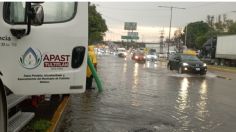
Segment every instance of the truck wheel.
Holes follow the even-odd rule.
[[[7,107],[6,96],[4,87],[2,82],[0,78],[0,131],[3,132],[7,132],[7,128],[8,124],[7,121],[8,123],[7,118],[8,118],[7,115],[8,115],[7,112]]]
[[[58,94],[53,94],[55,95],[51,95],[50,101],[54,103],[59,102],[61,101],[62,97],[62,95]]]

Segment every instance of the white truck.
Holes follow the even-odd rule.
[[[227,35],[223,36],[219,36],[218,35],[216,44],[215,61],[216,63],[222,65],[236,66],[236,48],[235,50],[236,46],[236,35]]]
[[[15,105],[31,95],[57,94],[78,93],[83,93],[85,89],[86,76],[87,58],[88,32],[88,2],[44,2],[0,2],[0,55],[0,132],[14,131],[18,131],[35,115],[32,113],[19,112],[8,118],[8,111]],[[13,94],[11,97],[6,97],[6,86]]]

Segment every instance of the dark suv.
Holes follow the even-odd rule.
[[[170,55],[169,61],[167,65],[168,69],[173,70],[177,70],[179,74],[186,73],[195,73],[203,75],[205,75],[207,71],[207,65],[200,60],[196,56],[187,54],[176,54],[171,56]]]

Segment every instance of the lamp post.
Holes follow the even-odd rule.
[[[168,47],[167,51],[168,49],[167,54],[168,59],[169,57],[169,52],[170,38],[171,31],[172,21],[172,14],[173,8],[176,9],[187,9],[185,8],[176,7],[170,6],[159,6],[157,7],[164,8],[169,8],[171,11],[170,18],[170,22],[169,33],[169,37],[168,46],[166,47]]]
[[[188,23],[186,26],[185,39],[185,46],[187,46],[187,35]]]

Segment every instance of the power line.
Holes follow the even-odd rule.
[[[165,8],[174,9],[172,8],[179,9],[185,9],[187,8],[183,8],[171,6],[159,6],[157,7]]]
[[[101,9],[111,10],[115,11],[113,10],[120,11],[125,11],[123,12],[132,11],[157,11],[157,9],[153,9],[149,7],[148,7],[144,9],[145,8],[140,9],[142,8],[138,9],[124,8],[120,8],[114,7],[116,8],[111,7],[107,7],[99,5],[96,6],[100,8]],[[215,5],[215,4],[219,4],[221,2],[213,2],[215,3],[211,2],[206,4],[197,5],[186,7],[185,6],[186,9],[193,8],[201,7]],[[144,6],[137,6],[140,7],[146,7]],[[195,3],[193,2],[188,2],[191,3]],[[136,6],[131,6],[134,7]],[[165,7],[164,5],[163,7]]]
[[[132,9],[128,8],[130,9],[122,8],[118,8],[106,7],[102,7],[99,9],[107,10],[118,11],[127,12],[127,11],[131,12],[135,12],[140,11],[144,12],[157,11],[157,9],[153,9],[147,8],[143,9],[145,8],[139,9]]]
[[[186,9],[200,7],[207,6],[216,4],[220,4],[216,2],[214,3],[210,3],[198,5],[195,6],[185,7]]]

